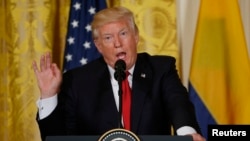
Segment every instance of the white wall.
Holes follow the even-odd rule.
[[[177,8],[177,20],[178,26],[177,24],[178,38],[178,43],[180,47],[181,52],[182,72],[182,77],[184,85],[187,87],[188,83],[189,71],[191,60],[193,43],[196,27],[197,20],[199,9],[200,4],[200,0],[176,0]],[[250,0],[239,0],[243,21],[247,43],[248,45],[248,51],[250,55]]]

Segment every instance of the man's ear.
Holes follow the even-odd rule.
[[[135,38],[137,45],[139,41],[139,34],[137,33],[135,33]]]
[[[95,38],[94,43],[100,54],[101,53],[102,53],[100,42],[99,42],[97,38],[96,40]]]

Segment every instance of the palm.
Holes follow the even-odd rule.
[[[52,95],[58,92],[58,91],[60,84],[60,77],[59,79],[60,74],[54,74],[56,73],[52,68],[48,68],[50,69],[47,69],[38,73],[37,77],[38,81],[39,88],[42,94],[51,95]]]
[[[53,63],[51,63],[51,59],[50,54],[46,54],[46,55],[41,57],[40,64],[40,71],[37,67],[37,65],[35,61],[33,65],[33,66],[36,76],[39,88],[41,93],[41,97],[44,98],[50,97],[58,93],[62,77],[59,68]]]

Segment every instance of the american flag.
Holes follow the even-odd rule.
[[[93,18],[93,15],[98,11],[102,9],[106,8],[106,0],[71,0],[70,15],[69,14],[68,29],[66,43],[66,45],[64,55],[64,63],[63,67],[65,72],[70,69],[84,65],[100,56],[100,55],[93,43],[91,35],[91,27],[90,25]]]

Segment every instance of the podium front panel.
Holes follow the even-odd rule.
[[[138,137],[139,137],[141,141],[193,141],[192,137],[190,136],[175,136],[159,135],[141,135],[143,136],[138,135]],[[48,136],[45,141],[99,141],[97,140],[101,137],[99,136]]]

